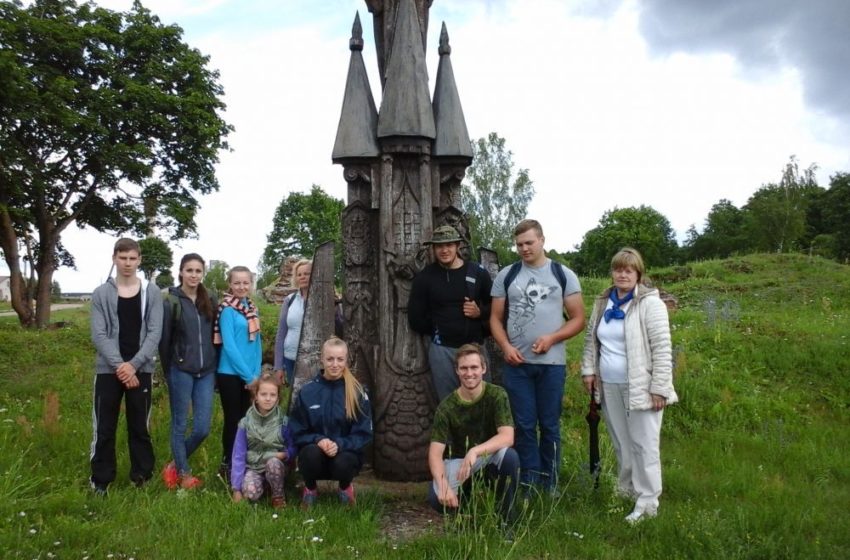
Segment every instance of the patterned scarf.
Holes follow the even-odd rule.
[[[621,299],[618,297],[616,288],[612,288],[609,295],[609,299],[613,303],[613,307],[605,310],[604,315],[605,322],[608,323],[612,319],[623,320],[625,317],[625,313],[620,307],[633,299],[634,295],[634,290],[630,291],[626,296]]]
[[[214,344],[219,345],[223,343],[220,330],[220,316],[225,307],[232,307],[246,318],[248,325],[249,340],[253,342],[260,331],[260,323],[256,307],[249,297],[244,299],[247,303],[247,308],[238,297],[225,293],[222,300],[219,305],[214,325]]]

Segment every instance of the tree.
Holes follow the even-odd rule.
[[[527,169],[519,169],[514,178],[514,164],[511,151],[506,149],[504,138],[499,137],[497,133],[492,132],[486,137],[473,142],[473,161],[466,173],[466,179],[462,185],[461,200],[469,221],[472,248],[487,247],[497,252],[500,262],[504,264],[516,258],[512,253],[513,243],[513,230],[517,223],[526,217],[528,206],[536,193]]]
[[[830,178],[830,187],[818,201],[826,232],[832,237],[832,246],[835,258],[841,261],[847,261],[850,257],[850,206],[850,173],[838,173]]]
[[[203,279],[203,284],[208,291],[214,295],[218,296],[223,293],[227,292],[229,287],[227,280],[227,272],[229,268],[228,264],[223,261],[211,261],[210,266]]]
[[[170,270],[173,264],[173,252],[167,243],[161,239],[156,237],[148,237],[139,241],[142,256],[142,260],[139,267],[143,272],[147,279],[151,280],[156,272],[164,273],[168,272],[170,277]]]
[[[784,170],[779,184],[768,184],[763,186],[751,196],[744,208],[746,224],[746,235],[753,242],[753,249],[772,252],[789,252],[808,245],[807,232],[807,214],[809,203],[824,190],[817,185],[815,176],[816,166],[812,164],[801,173],[796,159],[793,155]]]
[[[290,192],[279,204],[274,215],[272,231],[267,235],[267,245],[263,254],[260,274],[262,278],[269,269],[277,271],[280,265],[286,257],[295,256],[312,257],[316,247],[325,242],[332,241],[336,242],[337,262],[340,263],[341,247],[341,213],[344,207],[344,202],[325,193],[321,187],[314,184],[309,194]]]
[[[690,260],[713,258],[725,258],[733,254],[747,251],[750,247],[749,239],[745,231],[745,219],[744,212],[736,207],[732,202],[726,199],[721,199],[717,204],[713,205],[708,215],[703,233],[699,235],[694,228],[688,231],[684,249],[686,256]]]
[[[62,297],[61,287],[58,281],[53,280],[51,287],[51,302],[57,302],[61,301]]]
[[[72,223],[108,233],[132,232],[143,236],[154,226],[178,239],[194,232],[198,196],[218,189],[214,166],[232,128],[218,115],[224,108],[218,73],[207,68],[208,58],[182,41],[182,30],[176,25],[165,26],[137,1],[127,13],[114,12],[89,3],[78,6],[73,0],[36,0],[25,8],[17,1],[0,3],[0,140],[0,246],[10,270],[13,306],[22,324],[44,326],[50,318],[49,295],[54,269],[73,261],[61,244],[61,234]],[[35,314],[24,286],[20,252],[30,244],[38,277]]]
[[[155,280],[156,285],[161,288],[168,288],[174,286],[174,279],[170,271],[171,270],[166,270],[157,276]]]
[[[633,207],[606,211],[602,217],[598,226],[586,233],[580,246],[575,261],[576,272],[583,275],[592,275],[605,276],[609,273],[611,257],[624,246],[630,246],[640,251],[647,266],[665,266],[674,263],[678,254],[678,247],[673,230],[667,218],[652,208],[643,205],[638,208]]]

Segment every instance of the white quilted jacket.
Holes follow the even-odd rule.
[[[672,377],[672,348],[668,314],[666,306],[661,300],[657,289],[647,287],[639,284],[636,288],[635,296],[626,311],[625,322],[626,355],[628,367],[629,399],[629,409],[642,410],[652,409],[651,393],[666,397],[668,405],[679,401],[673,386]],[[605,312],[611,287],[594,301],[592,313],[588,323],[582,360],[582,376],[595,375],[598,388],[602,382],[599,373],[599,359],[600,345],[596,335],[597,327]]]

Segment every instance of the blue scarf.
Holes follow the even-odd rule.
[[[625,312],[620,307],[633,299],[634,295],[634,290],[630,291],[626,296],[621,299],[618,297],[616,288],[612,288],[609,295],[609,299],[613,303],[613,307],[605,310],[604,315],[605,322],[608,323],[612,319],[624,320],[625,316]]]

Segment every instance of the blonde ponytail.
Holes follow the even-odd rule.
[[[352,421],[356,419],[357,415],[363,413],[360,402],[364,393],[362,385],[354,376],[347,366],[343,373],[343,377],[345,384],[345,406],[346,418]]]

